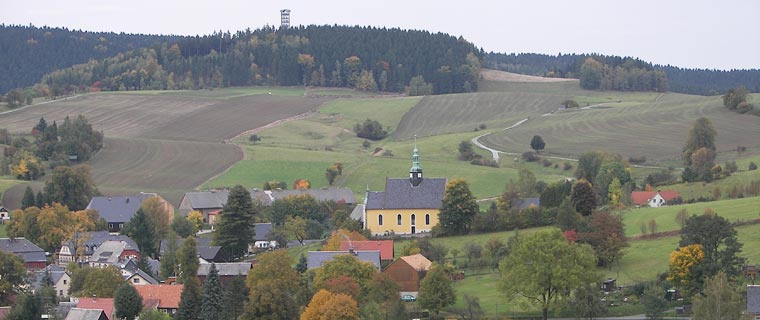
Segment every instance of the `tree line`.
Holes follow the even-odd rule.
[[[12,89],[31,86],[38,82],[44,74],[59,69],[86,62],[91,59],[101,59],[113,56],[119,53],[167,41],[175,41],[179,36],[173,36],[115,33],[111,32],[91,32],[64,28],[42,27],[0,24],[0,54],[3,58],[0,62],[0,90],[0,94],[4,94]]]
[[[609,81],[619,78],[615,83],[631,83],[630,79],[624,82],[624,78],[653,76],[647,72],[654,72],[655,79],[661,82],[664,78],[666,86],[653,86],[659,90],[666,89],[674,92],[703,95],[713,95],[722,94],[735,87],[744,86],[752,92],[760,92],[760,69],[726,70],[697,69],[681,68],[669,65],[654,65],[636,58],[613,56],[608,56],[597,54],[563,54],[553,55],[529,53],[509,54],[491,52],[484,55],[484,65],[488,68],[516,73],[540,76],[564,78],[581,78],[581,69],[587,59],[591,58],[609,68],[608,75],[614,70],[614,77],[610,77]],[[630,89],[619,89],[617,85],[606,86],[607,89],[622,90],[632,90],[636,87],[642,87],[638,81],[626,85]],[[625,70],[633,70],[633,72],[621,73],[619,67]],[[654,90],[650,88],[643,90]]]
[[[91,61],[45,74],[34,90],[35,96],[56,96],[75,92],[160,89],[198,89],[234,86],[267,85],[291,86],[295,85],[349,87],[367,91],[404,92],[416,75],[431,87],[433,94],[477,91],[480,63],[479,51],[470,42],[446,34],[421,31],[367,27],[331,26],[304,26],[285,29],[265,28],[241,31],[234,34],[219,32],[208,36],[182,38],[175,42],[169,41],[120,53],[109,58]]]

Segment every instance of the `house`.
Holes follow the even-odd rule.
[[[215,216],[219,214],[227,201],[229,191],[225,189],[223,190],[213,190],[202,192],[191,192],[185,193],[180,203],[179,210],[181,216],[186,217],[192,211],[199,211],[203,214],[204,221],[210,224],[215,224]]]
[[[80,298],[76,304],[76,308],[81,309],[86,309],[103,310],[108,320],[109,319],[115,319],[114,314],[114,298],[105,298],[93,297],[91,298]]]
[[[401,295],[407,295],[407,294],[415,296],[419,290],[420,283],[432,266],[432,262],[419,253],[414,255],[401,257],[389,265],[383,272],[399,285]]]
[[[8,222],[10,219],[10,214],[7,209],[3,206],[0,206],[0,224],[4,224]]]
[[[104,310],[98,309],[88,309],[72,308],[69,312],[67,317],[64,319],[69,320],[107,320],[109,319],[105,314]]]
[[[71,277],[63,268],[55,265],[51,265],[42,270],[36,270],[31,280],[30,286],[33,292],[34,292],[44,285],[43,280],[44,282],[46,271],[50,278],[51,284],[55,290],[57,296],[60,297],[68,296],[71,282]]]
[[[44,250],[28,240],[22,237],[20,238],[0,238],[0,251],[15,254],[23,260],[27,269],[44,269],[46,266],[46,254]]]
[[[254,227],[255,229],[254,241],[253,245],[249,247],[249,252],[254,252],[273,249],[277,247],[277,242],[270,240],[269,236],[271,231],[273,227],[272,223],[256,223]]]
[[[0,320],[6,319],[6,317],[10,314],[11,308],[11,307],[7,306],[9,307],[0,307]]]
[[[755,319],[760,319],[760,285],[747,285],[747,314],[753,315]]]
[[[307,254],[307,269],[312,269],[321,267],[325,263],[332,260],[335,256],[352,254],[359,260],[372,263],[379,271],[381,269],[380,256],[380,250],[375,250],[373,251],[309,251]]]
[[[174,207],[168,202],[154,193],[141,193],[133,196],[123,196],[93,197],[88,205],[85,209],[95,209],[100,215],[100,217],[105,219],[108,224],[108,231],[118,233],[129,220],[133,217],[144,201],[157,196],[167,212],[174,212]]]
[[[369,251],[380,250],[380,260],[385,261],[392,261],[394,258],[394,244],[393,240],[377,240],[373,241],[344,241],[340,243],[339,251],[348,251],[352,249],[356,251]]]
[[[75,240],[71,240],[64,243],[58,253],[58,258],[57,260],[59,265],[65,265],[70,262],[74,261],[74,254],[76,251],[76,244],[79,243],[80,249],[78,263],[88,263],[90,258],[96,249],[102,244],[107,241],[119,241],[124,242],[128,245],[124,248],[129,252],[138,255],[140,251],[136,243],[130,238],[125,235],[119,235],[111,234],[106,231],[97,231],[93,232],[76,233]]]
[[[117,241],[109,240],[101,244],[93,253],[89,260],[90,267],[99,268],[103,268],[109,266],[117,266],[117,263],[129,259],[135,259],[139,257],[139,253],[133,250],[128,249],[130,245],[123,241]]]
[[[159,281],[147,273],[142,270],[138,269],[138,270],[125,278],[126,281],[134,286],[150,285],[154,285],[159,284]]]
[[[249,271],[252,267],[252,262],[237,262],[235,263],[216,263],[214,264],[219,273],[220,283],[225,284],[231,282],[234,278],[239,277],[245,279]],[[197,277],[200,283],[203,284],[211,269],[211,263],[200,263],[198,270]]]
[[[438,222],[438,217],[446,186],[446,178],[423,178],[423,173],[419,163],[419,153],[415,145],[413,156],[413,163],[409,173],[410,179],[400,179],[390,178],[386,179],[385,191],[375,192],[367,192],[365,199],[364,228],[369,230],[373,235],[394,234],[413,234],[421,232],[429,232]]]
[[[511,201],[510,206],[513,209],[521,210],[531,208],[529,207],[533,207],[537,208],[540,207],[540,199],[538,198],[518,198]]]
[[[158,284],[154,285],[149,285],[135,286],[135,288],[142,297],[144,305],[149,306],[155,305],[156,309],[172,315],[176,313],[178,309],[182,291],[183,289],[183,285],[171,285]]]
[[[196,237],[196,250],[199,257],[205,261],[210,262],[224,262],[226,261],[221,251],[221,246],[211,246],[212,240],[214,239],[208,238],[200,238]],[[159,250],[159,257],[164,255],[168,247],[170,240],[165,239],[161,240]],[[177,249],[182,247],[183,239],[175,239]]]
[[[251,192],[251,198],[263,205],[270,206],[272,205],[274,201],[293,196],[311,195],[315,200],[320,202],[331,201],[341,204],[352,206],[356,203],[356,199],[352,190],[347,188],[325,187],[326,188],[312,189],[306,189],[284,190],[280,189],[268,190],[253,189]]]
[[[655,208],[663,206],[668,205],[668,202],[677,198],[680,198],[680,194],[675,191],[666,191],[658,190],[657,192],[647,191],[633,191],[631,195],[633,201],[636,206],[647,206]]]

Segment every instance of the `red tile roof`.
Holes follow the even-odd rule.
[[[647,204],[648,200],[654,197],[658,193],[654,191],[635,191],[631,194],[633,202],[637,205],[642,205]],[[664,191],[658,191],[664,200],[667,201],[671,200],[680,196],[680,194],[675,191],[666,190]]]
[[[112,318],[114,310],[114,298],[92,298],[84,297],[80,298],[77,304],[77,308],[82,309],[100,309],[104,311],[108,319]]]
[[[183,288],[183,285],[143,285],[141,286],[134,286],[143,299],[144,300],[159,300],[158,309],[178,309]]]
[[[350,241],[350,245],[348,241],[342,241],[338,251],[348,251],[351,245],[353,246],[354,250],[359,251],[371,251],[380,250],[380,260],[393,260],[394,256],[394,247],[393,240],[379,240],[377,241]]]

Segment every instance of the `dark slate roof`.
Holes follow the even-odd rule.
[[[753,314],[760,314],[760,285],[748,285],[747,292],[747,312]]]
[[[519,199],[514,199],[511,204],[511,208],[515,208],[520,209],[520,210],[529,208],[532,205],[536,207],[540,207],[540,199],[538,198],[517,198]]]
[[[327,188],[296,190],[266,190],[254,189],[250,192],[252,199],[259,202],[264,205],[272,205],[272,202],[289,196],[310,195],[318,201],[331,201],[340,202],[342,201],[348,204],[353,204],[357,202],[353,192],[347,188],[341,188],[329,187]]]
[[[105,313],[102,309],[88,309],[72,308],[69,312],[65,320],[99,320],[108,319]]]
[[[0,250],[9,253],[13,253],[20,257],[25,262],[46,262],[45,251],[33,243],[22,237],[13,239],[7,238],[0,238]]]
[[[199,256],[203,259],[209,261],[215,261],[221,249],[221,246],[202,246],[198,247],[197,245],[196,250]]]
[[[222,208],[226,202],[229,194],[229,190],[212,190],[214,191],[192,192],[185,193],[185,197],[189,200],[190,204],[193,209],[205,209]]]
[[[149,194],[138,194],[140,195],[128,196],[98,197],[93,197],[86,209],[94,209],[98,211],[101,217],[110,223],[117,223],[128,222],[134,215],[140,207],[143,201],[153,196]]]
[[[202,238],[196,237],[196,249],[197,253],[201,255],[202,258],[207,260],[212,259],[215,255],[208,257],[207,254],[212,254],[214,249],[209,249],[212,248],[211,244],[213,239],[209,238]],[[163,255],[167,247],[170,240],[165,239],[161,241],[159,249],[159,256]],[[178,248],[180,248],[184,239],[175,239]],[[203,256],[206,255],[206,257]]]
[[[424,178],[418,187],[413,187],[407,178],[400,179],[390,178],[386,180],[385,192],[368,192],[366,210],[381,209],[425,209],[440,208],[444,195],[446,183],[446,178]]]
[[[363,204],[357,204],[354,208],[350,214],[350,217],[355,220],[359,221],[363,221],[364,217],[364,211],[365,205]]]
[[[134,273],[125,278],[127,279],[131,278],[136,274],[143,278],[149,284],[159,284],[159,281],[155,279],[152,275],[150,275],[142,270],[139,269]]]
[[[268,241],[269,239],[269,235],[272,229],[272,223],[256,223],[255,226],[255,241]]]
[[[45,270],[39,270],[34,272],[33,276],[29,279],[30,281],[30,287],[34,290],[40,288],[43,284],[42,282],[44,278],[45,274]],[[45,268],[48,269],[53,286],[65,275],[65,271],[53,268],[49,268],[54,265],[52,265]]]
[[[127,245],[126,249],[133,249],[139,252],[140,251],[136,243],[132,239],[125,235],[115,235],[111,234],[107,231],[95,231],[93,232],[87,232],[78,234],[78,237],[86,237],[86,240],[84,241],[85,251],[85,255],[92,255],[95,249],[103,243],[107,241],[124,241]],[[69,241],[64,244],[70,248],[73,248],[75,242]]]
[[[336,256],[350,254],[348,251],[309,251],[307,255],[307,268],[310,269],[319,268],[325,263],[331,260]],[[381,267],[380,260],[380,250],[375,250],[373,251],[355,251],[356,258],[360,260],[372,263],[379,271]]]
[[[248,262],[239,262],[235,263],[215,263],[215,266],[218,271],[220,276],[246,276],[248,272],[252,267],[252,263]],[[207,276],[210,270],[212,264],[203,263],[199,265],[198,272],[198,276]]]

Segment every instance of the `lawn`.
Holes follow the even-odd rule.
[[[0,238],[4,238],[7,237],[7,233],[5,229],[5,225],[4,224],[0,224]]]
[[[655,220],[658,232],[681,229],[675,220],[675,218],[678,212],[685,209],[691,215],[701,215],[708,207],[713,209],[718,215],[723,217],[732,222],[744,220],[760,219],[760,197],[753,197],[749,198],[716,201],[655,208],[641,208],[633,209],[624,213],[625,234],[629,237],[641,235],[640,225],[647,224],[651,220]]]

